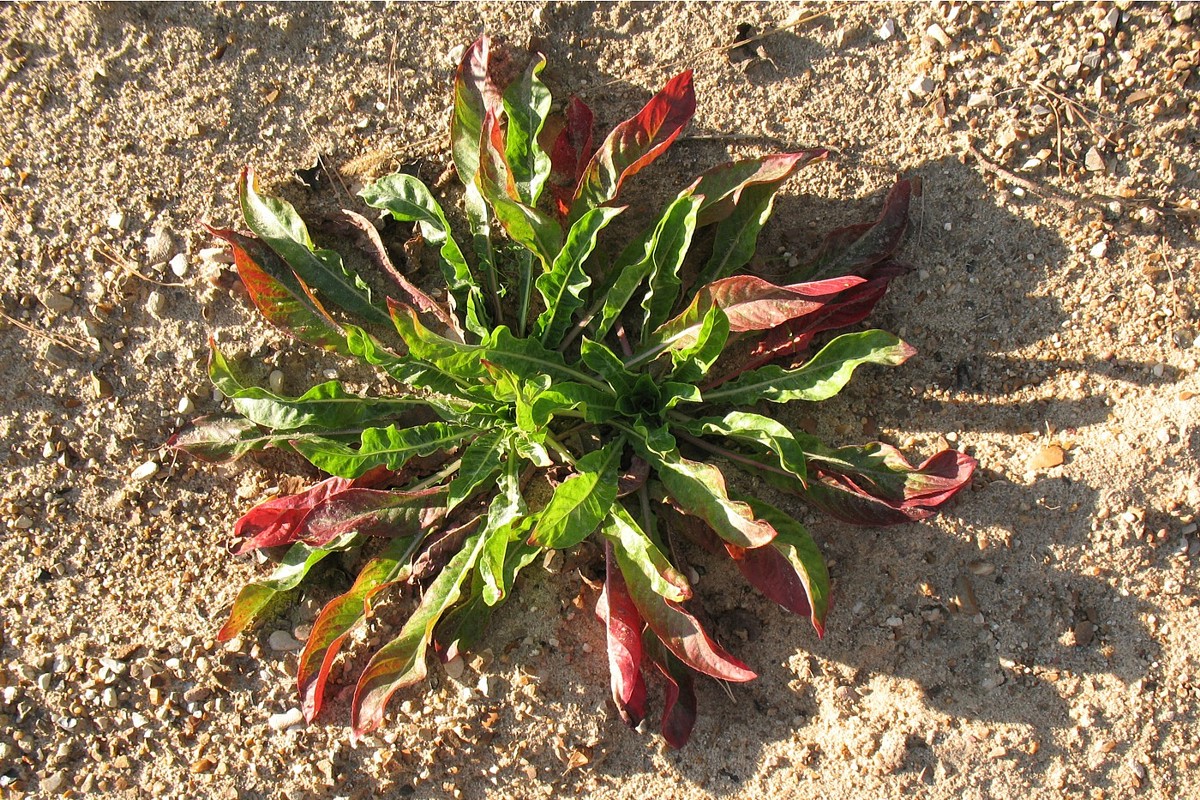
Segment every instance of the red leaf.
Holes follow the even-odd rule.
[[[274,498],[257,505],[240,518],[235,525],[234,537],[242,540],[236,545],[234,552],[240,555],[255,549],[290,544],[300,539],[304,521],[314,509],[329,501],[339,493],[351,488],[366,488],[385,485],[395,474],[383,468],[375,468],[352,481],[343,478],[331,477],[298,494]]]
[[[612,697],[623,721],[631,727],[636,727],[645,716],[646,689],[640,665],[642,656],[642,631],[644,624],[630,595],[624,579],[613,555],[611,543],[606,541],[605,546],[607,568],[605,585],[597,602],[596,615],[605,625]]]
[[[812,617],[812,610],[803,584],[785,557],[773,546],[745,549],[726,544],[727,548],[735,563],[746,579],[766,597],[796,615],[807,618]]]
[[[594,117],[589,107],[579,98],[572,96],[568,103],[565,114],[558,122],[561,127],[553,138],[548,150],[551,161],[551,170],[547,184],[556,203],[557,210],[563,218],[568,214],[578,186],[592,154],[592,145]]]
[[[661,730],[664,738],[672,748],[679,749],[688,743],[697,717],[697,704],[692,673],[685,665],[672,655],[652,633],[647,630],[644,642],[647,656],[655,665],[666,682]]]
[[[885,293],[890,281],[908,269],[892,261],[874,269],[872,278],[858,283],[831,297],[823,298],[810,310],[765,331],[749,356],[736,359],[736,366],[708,384],[703,388],[711,389],[745,372],[789,356],[803,356],[818,333],[852,325],[866,318]],[[819,285],[838,280],[856,280],[852,275],[845,278],[814,282]]]
[[[619,124],[609,135],[590,161],[581,179],[571,208],[570,219],[575,220],[591,209],[609,202],[616,197],[624,181],[651,163],[670,146],[693,116],[696,105],[691,70],[676,76],[635,116]]]

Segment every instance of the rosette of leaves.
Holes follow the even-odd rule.
[[[790,402],[815,403],[837,394],[861,365],[897,366],[915,352],[892,334],[877,330],[827,334],[862,321],[903,267],[892,258],[905,231],[915,181],[897,182],[878,220],[830,232],[812,260],[776,282],[746,272],[779,188],[795,172],[826,157],[822,149],[745,159],[714,167],[677,193],[627,241],[613,243],[604,234],[623,213],[621,187],[671,146],[696,110],[691,72],[676,76],[638,112],[593,146],[592,113],[577,97],[558,112],[540,76],[546,59],[514,53],[484,38],[467,50],[457,71],[450,124],[454,166],[463,183],[463,236],[430,190],[411,174],[389,174],[360,192],[366,204],[412,225],[445,278],[446,294],[429,295],[393,266],[374,226],[353,213],[388,284],[371,289],[334,251],[317,247],[291,204],[260,193],[249,169],[240,178],[241,210],[250,233],[209,229],[229,246],[249,297],[268,321],[307,345],[371,365],[386,379],[375,394],[354,395],[336,381],[321,382],[299,396],[284,396],[250,383],[214,345],[209,375],[237,414],[198,419],[171,442],[202,459],[222,462],[268,446],[294,451],[331,476],[298,495],[274,498],[253,508],[235,525],[236,552],[286,547],[273,574],[242,589],[218,638],[229,639],[253,623],[333,552],[362,548],[365,561],[351,587],[323,608],[299,657],[298,686],[307,719],[317,716],[338,650],[387,588],[419,586],[416,610],[360,673],[352,701],[352,737],[379,727],[390,696],[425,679],[428,648],[447,660],[477,643],[493,611],[511,596],[519,572],[547,549],[573,548],[589,537],[605,557],[596,613],[604,628],[615,709],[633,726],[646,716],[646,676],[655,672],[665,681],[662,733],[673,747],[686,743],[696,716],[695,675],[742,683],[756,675],[704,631],[675,539],[682,535],[728,555],[738,570],[769,599],[810,620],[820,636],[829,605],[830,581],[820,553],[807,529],[786,512],[729,487],[728,470],[742,471],[843,520],[879,526],[926,518],[968,483],[976,462],[960,452],[943,451],[916,467],[885,443],[833,448],[759,410]]]

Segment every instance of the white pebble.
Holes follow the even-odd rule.
[[[154,476],[159,470],[159,464],[151,459],[138,467],[131,473],[131,478],[136,481],[144,481]]]
[[[170,259],[169,264],[170,269],[173,274],[180,278],[184,277],[187,273],[188,269],[188,262],[185,254],[179,253]]]
[[[119,211],[111,213],[107,219],[107,226],[113,230],[120,231],[123,229],[125,221],[125,217],[123,213]]]
[[[110,708],[116,708],[118,704],[118,699],[116,691],[111,687],[107,687],[101,694],[101,700],[105,707]]]
[[[448,64],[457,66],[461,61],[466,50],[466,45],[460,43],[451,48],[447,53],[445,57]]]
[[[268,380],[271,391],[276,394],[282,393],[284,381],[284,373],[279,370],[273,370],[270,374]]]
[[[1107,251],[1108,242],[1107,237],[1103,238],[1090,249],[1089,254],[1094,258],[1100,258],[1104,257]]]
[[[936,41],[943,47],[949,47],[951,43],[951,39],[944,29],[935,22],[927,28],[927,34]]]
[[[896,32],[896,22],[892,19],[887,19],[875,32],[879,39],[886,41],[892,38]]]
[[[191,397],[187,395],[183,395],[180,399],[177,406],[177,412],[181,415],[190,415],[195,409],[194,403]]]

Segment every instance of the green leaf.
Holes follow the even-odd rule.
[[[592,326],[596,340],[603,339],[609,332],[653,266],[652,258],[655,241],[654,237],[662,223],[662,218],[659,223],[645,231],[622,251],[610,269],[599,294],[600,305],[590,316],[597,312],[601,315]],[[669,206],[664,212],[664,217],[670,210]]]
[[[687,345],[671,351],[671,356],[674,366],[672,377],[681,382],[694,384],[699,382],[708,372],[712,365],[723,352],[730,333],[728,316],[718,307],[713,306],[705,315],[695,334],[694,341]]]
[[[482,295],[461,249],[452,236],[449,223],[442,209],[424,184],[414,176],[397,173],[382,178],[361,191],[360,196],[371,207],[388,211],[397,220],[417,223],[422,237],[429,246],[437,248],[439,264],[455,307],[465,318],[466,328],[476,333],[484,333],[487,327],[479,314]]]
[[[520,465],[516,459],[511,459],[501,479],[498,492],[490,506],[484,529],[485,544],[478,566],[479,574],[483,582],[483,600],[490,607],[502,602],[511,583],[506,583],[505,573],[507,553],[511,543],[519,539],[532,522],[526,514],[527,506],[521,493],[520,480]]]
[[[814,437],[795,433],[776,420],[754,413],[733,411],[723,417],[712,417],[677,423],[694,435],[717,435],[752,443],[768,450],[776,456],[780,466],[802,481],[806,481],[806,449],[820,444]]]
[[[496,430],[477,437],[465,450],[461,458],[461,465],[456,476],[450,483],[447,509],[451,510],[469,497],[501,468],[505,456],[509,449],[508,434],[503,430]]]
[[[356,740],[377,728],[382,722],[384,709],[389,698],[398,690],[419,683],[427,674],[425,655],[434,625],[460,599],[462,582],[472,571],[482,551],[484,539],[478,530],[467,537],[461,548],[427,588],[418,607],[397,636],[375,653],[358,681],[352,705],[352,738]]]
[[[321,547],[315,548],[299,542],[290,547],[279,566],[267,579],[245,585],[235,600],[228,619],[217,635],[218,641],[227,641],[264,617],[267,611],[283,599],[283,595],[297,587],[313,567],[332,552],[346,549],[358,543],[360,537],[355,533],[348,533]]]
[[[645,311],[644,330],[648,332],[657,328],[668,319],[678,297],[681,285],[679,271],[691,243],[703,198],[685,195],[676,199],[668,209],[662,223],[655,233],[649,275],[649,285],[641,306]]]
[[[858,366],[868,363],[894,366],[902,363],[916,351],[890,333],[877,330],[839,335],[800,368],[788,370],[772,365],[745,373],[736,380],[718,389],[704,393],[705,402],[749,405],[761,400],[782,403],[794,400],[821,401],[837,394],[847,383]]]
[[[599,390],[587,385],[570,382],[563,382],[553,384],[533,399],[531,410],[531,420],[533,425],[544,428],[555,415],[578,410],[586,422],[601,423],[611,420],[616,414],[616,401],[612,394]]]
[[[683,512],[705,520],[722,539],[740,547],[749,548],[765,545],[775,536],[775,529],[768,523],[756,518],[748,505],[729,499],[724,477],[718,468],[709,464],[690,460],[680,455],[673,438],[664,428],[651,431],[641,430],[633,442],[640,455],[654,467],[668,493]]]
[[[516,185],[504,153],[503,135],[496,117],[489,112],[484,121],[481,143],[480,168],[475,180],[480,193],[492,208],[493,212],[509,236],[536,255],[547,272],[562,247],[563,236],[561,227],[551,216],[518,200]]]
[[[593,532],[610,511],[616,498],[617,488],[616,472],[623,450],[623,439],[619,439],[606,447],[589,453],[578,460],[575,465],[577,473],[556,487],[528,542],[547,548],[567,548],[576,545]]]
[[[353,272],[345,267],[339,255],[333,251],[317,249],[309,236],[306,226],[291,204],[282,199],[259,195],[255,189],[254,172],[248,167],[243,170],[239,186],[242,210],[247,226],[285,260],[304,283],[322,293],[336,305],[366,321],[376,323],[387,323],[387,315],[372,303],[368,286]]]
[[[336,655],[349,632],[363,619],[371,614],[371,598],[387,587],[399,581],[409,566],[407,562],[416,537],[409,536],[390,540],[379,555],[371,559],[360,571],[351,588],[328,603],[317,616],[298,662],[297,671],[297,682],[305,718],[311,722],[319,713],[323,700],[325,686]]]
[[[577,381],[607,392],[606,385],[576,368],[568,366],[561,354],[547,349],[534,338],[517,339],[504,325],[495,329],[477,345],[462,344],[437,335],[425,328],[412,309],[401,304],[393,304],[393,320],[400,335],[408,346],[412,356],[433,365],[459,382],[478,381],[488,376],[484,362],[490,362],[511,371],[524,380],[530,380],[539,373],[567,381]]]
[[[362,432],[358,449],[330,440],[317,437],[296,439],[291,442],[293,448],[321,470],[340,477],[355,478],[367,470],[383,464],[391,470],[397,470],[413,457],[429,455],[438,451],[450,449],[479,432],[470,427],[439,422],[432,423],[401,429],[394,425],[383,428],[368,428]]]
[[[749,262],[756,248],[758,236],[763,226],[772,214],[774,198],[779,186],[778,182],[748,186],[742,191],[739,201],[732,214],[719,223],[714,234],[714,250],[708,261],[697,276],[697,285],[703,285],[732,274]]]
[[[505,151],[521,201],[532,206],[536,205],[551,169],[551,159],[537,142],[550,111],[552,99],[549,91],[538,77],[546,65],[546,57],[536,53],[521,75],[508,86],[503,95],[503,104],[508,121]]]
[[[593,341],[585,337],[580,344],[580,360],[591,370],[602,377],[612,388],[618,397],[625,396],[632,392],[638,376],[626,369],[621,359],[608,347],[602,343]]]
[[[544,346],[556,347],[571,324],[573,315],[584,303],[583,292],[593,281],[584,269],[584,263],[594,248],[598,235],[624,208],[603,207],[589,211],[571,226],[562,249],[554,259],[550,269],[536,280],[535,285],[545,303],[545,309],[536,321],[535,330]]]
[[[614,502],[606,520],[600,529],[600,533],[613,544],[614,548],[622,552],[630,564],[642,572],[646,584],[657,594],[668,600],[681,603],[692,596],[691,588],[686,579],[670,562],[654,542],[641,528],[620,503]]]
[[[517,574],[535,559],[542,549],[520,541],[508,542],[500,583],[502,590],[495,606],[489,606],[485,599],[486,583],[478,571],[473,575],[469,597],[444,616],[436,631],[435,638],[444,659],[448,660],[472,648],[481,636],[494,611],[511,593]],[[528,520],[523,520],[520,527],[528,527]]]
[[[277,431],[316,427],[335,429],[361,426],[367,422],[394,416],[423,403],[412,398],[367,398],[347,393],[336,380],[317,385],[298,398],[283,397],[260,387],[247,385],[243,377],[235,371],[223,354],[214,345],[210,351],[209,375],[214,386],[231,399],[236,410],[255,424]]]

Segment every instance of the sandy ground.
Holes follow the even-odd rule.
[[[0,795],[80,793],[185,797],[482,796],[759,797],[1200,797],[1195,510],[1200,499],[1196,208],[1200,197],[1197,88],[1200,38],[1185,4],[977,5],[944,2],[918,5],[662,4],[249,5],[9,4],[0,9],[0,440],[6,465],[0,489]],[[292,390],[307,387],[311,368],[233,292],[210,283],[221,267],[197,221],[235,224],[234,178],[244,163],[311,217],[354,204],[346,189],[406,162],[434,181],[447,165],[444,138],[454,48],[484,31],[544,50],[555,97],[579,92],[605,128],[629,115],[676,70],[695,67],[700,109],[688,135],[638,185],[666,195],[697,171],[732,157],[822,144],[834,155],[789,183],[764,253],[807,251],[828,227],[872,218],[895,175],[921,175],[926,189],[903,255],[920,269],[898,282],[872,320],[921,350],[901,369],[866,371],[834,402],[778,412],[838,443],[880,438],[924,458],[945,438],[982,462],[974,487],[933,522],[873,531],[806,516],[830,557],[836,596],[825,640],[704,560],[698,586],[722,639],[762,676],[745,687],[700,686],[701,718],[688,748],[670,752],[653,731],[628,731],[608,705],[600,626],[571,602],[580,592],[579,553],[530,573],[491,629],[482,655],[454,678],[434,666],[428,692],[397,698],[382,733],[350,748],[344,695],[313,726],[289,725],[296,653],[271,650],[271,630],[304,631],[312,601],[227,648],[212,640],[239,586],[264,568],[224,552],[235,516],[275,489],[296,490],[313,474],[280,457],[207,468],[157,450],[186,416],[218,410],[203,371],[209,333],[261,377],[278,368]],[[740,22],[768,30],[825,12],[761,41],[767,60],[731,64],[727,51]],[[309,191],[290,177],[325,153],[339,180]],[[142,481],[131,477],[148,460],[161,466]]]

